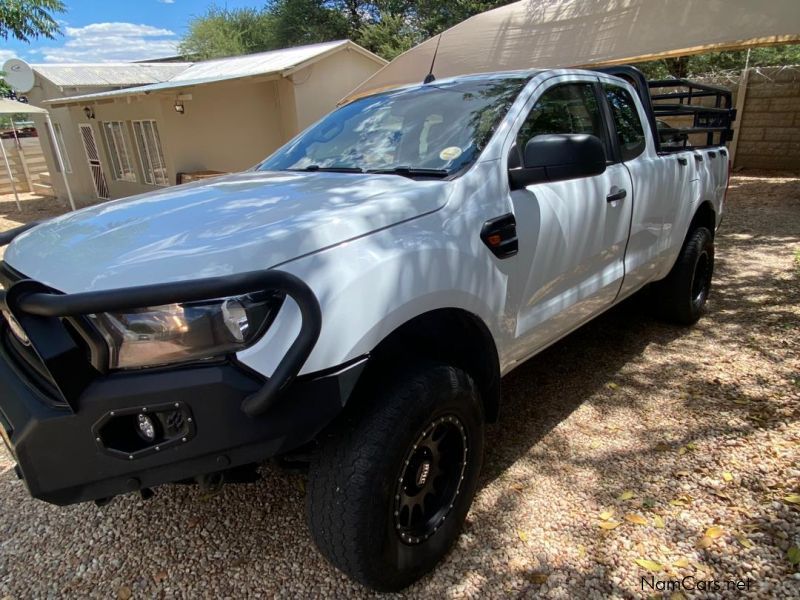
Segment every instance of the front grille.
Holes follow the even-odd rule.
[[[56,385],[45,366],[32,347],[24,344],[13,334],[5,319],[2,319],[2,327],[0,333],[0,342],[3,346],[4,352],[13,363],[13,365],[29,384],[40,392],[51,402],[58,405],[66,405],[61,399],[61,395]],[[15,283],[27,278],[4,262],[0,261],[0,283],[6,290]]]
[[[9,327],[4,323],[2,335],[2,341],[6,355],[13,361],[14,365],[27,382],[43,394],[52,402],[59,405],[64,404],[61,400],[61,395],[46,368],[32,348],[21,343],[11,331]]]

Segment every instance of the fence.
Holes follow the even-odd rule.
[[[38,137],[27,137],[16,140],[12,138],[0,140],[6,150],[16,186],[18,192],[32,192],[45,195],[54,195],[54,191],[50,185],[50,177],[41,145]],[[13,190],[4,164],[0,164],[0,194],[10,194]]]

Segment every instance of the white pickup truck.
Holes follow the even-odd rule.
[[[657,286],[653,304],[659,316],[684,325],[694,324],[704,310],[712,278],[715,233],[721,219],[728,175],[726,107],[696,114],[693,131],[657,124],[646,80],[631,67],[611,71],[553,70],[481,74],[425,83],[358,99],[334,111],[248,172],[94,206],[0,236],[8,246],[0,270],[3,285],[0,345],[0,433],[18,464],[17,473],[34,497],[58,504],[104,500],[133,491],[149,497],[159,484],[191,480],[206,486],[248,478],[246,468],[272,457],[308,464],[307,518],[318,548],[338,568],[375,590],[400,590],[433,568],[456,540],[479,484],[485,429],[501,412],[500,377],[646,285]],[[714,96],[714,90],[691,88],[660,108],[682,116],[686,97]],[[686,139],[696,134],[719,135],[722,144],[689,147]]]

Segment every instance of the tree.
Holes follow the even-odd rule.
[[[0,0],[0,37],[7,41],[9,36],[28,43],[32,40],[41,37],[52,39],[62,31],[52,14],[66,11],[62,0]]]
[[[201,60],[246,54],[275,48],[277,43],[274,38],[273,16],[269,13],[253,9],[227,9],[211,5],[204,14],[189,21],[189,33],[180,43],[179,52],[196,60]]]
[[[508,3],[509,0],[269,0],[262,10],[247,9],[229,10],[212,6],[205,14],[193,19],[189,25],[189,31],[180,46],[181,53],[201,59],[229,56],[347,38],[388,59],[392,59],[407,49],[477,13]]]
[[[795,65],[800,64],[800,44],[786,44],[755,48],[751,49],[749,63],[747,58],[748,50],[743,50],[716,52],[643,62],[638,64],[648,78],[655,79],[670,77],[683,78],[716,73],[722,71],[741,71],[748,64],[754,67],[764,66]]]

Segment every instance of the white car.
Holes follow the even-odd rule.
[[[659,315],[683,325],[693,324],[704,311],[714,267],[714,235],[721,218],[728,174],[726,142],[731,121],[695,120],[694,134],[720,134],[721,144],[660,151],[647,83],[633,68],[612,71],[554,70],[482,74],[420,84],[359,99],[336,110],[248,172],[102,204],[2,235],[8,246],[0,273],[5,289],[0,350],[0,431],[32,496],[57,504],[105,500],[130,491],[147,495],[159,484],[193,479],[205,486],[242,478],[245,468],[271,457],[308,464],[307,520],[320,550],[338,569],[378,590],[400,590],[433,568],[456,540],[477,489],[486,425],[498,419],[500,377],[649,283],[659,288],[653,296]]]

